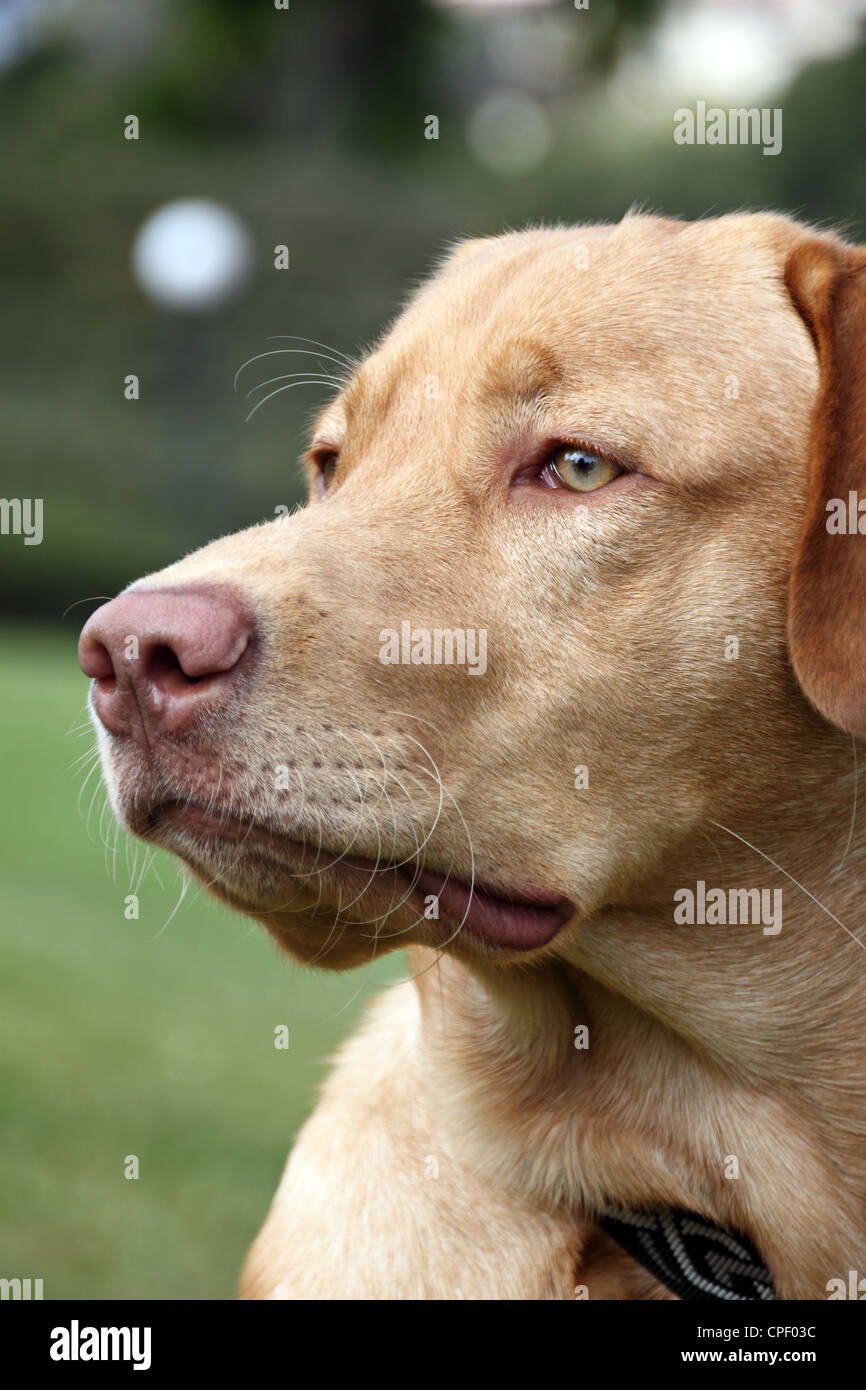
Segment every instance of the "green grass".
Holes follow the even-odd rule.
[[[160,855],[140,888],[140,918],[129,922],[123,914],[136,849],[121,837],[114,877],[98,832],[98,811],[86,819],[95,775],[79,799],[84,772],[70,765],[93,741],[72,732],[82,724],[87,685],[75,662],[75,632],[4,629],[0,670],[0,757],[7,787],[0,812],[0,892],[2,899],[0,1046],[0,1276],[43,1278],[45,1298],[231,1298],[240,1263],[268,1207],[293,1135],[311,1108],[324,1063],[378,986],[400,974],[403,960],[394,957],[350,976],[308,972],[278,956],[260,928],[191,890],[171,921],[182,881],[177,865]],[[274,1048],[274,1028],[283,1023],[291,1030],[289,1051]],[[135,1154],[140,1164],[138,1181],[124,1178],[124,1158]]]

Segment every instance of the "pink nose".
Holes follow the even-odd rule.
[[[91,703],[99,719],[112,735],[130,735],[145,742],[151,733],[180,731],[197,715],[217,708],[233,692],[241,669],[248,666],[254,641],[254,625],[244,602],[231,589],[202,587],[130,590],[99,608],[86,623],[79,640],[79,659],[83,672],[94,680]]]

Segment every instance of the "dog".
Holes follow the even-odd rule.
[[[779,1299],[826,1299],[832,1281],[866,1269],[866,959],[861,892],[866,826],[856,800],[866,730],[866,553],[858,515],[866,461],[866,249],[775,213],[740,213],[692,223],[636,212],[614,225],[542,227],[457,245],[319,414],[305,459],[310,500],[302,510],[219,540],[127,589],[88,620],[80,644],[112,807],[127,830],[176,854],[219,900],[260,921],[296,961],[339,971],[405,948],[409,980],[385,991],[338,1057],[314,1113],[302,1131],[240,1281],[243,1299],[674,1299],[678,1290],[612,1236],[602,1214],[683,1212],[752,1243]]]

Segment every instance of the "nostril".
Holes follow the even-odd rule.
[[[147,653],[146,662],[146,675],[156,684],[167,687],[173,685],[185,686],[195,679],[187,676],[175,651],[165,643],[153,646]]]
[[[168,644],[158,644],[149,649],[146,655],[143,674],[151,686],[157,689],[164,695],[181,695],[187,692],[193,687],[200,689],[217,684],[225,672],[217,670],[207,670],[197,674],[185,671],[182,657]]]

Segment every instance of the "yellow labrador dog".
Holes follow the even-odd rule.
[[[411,982],[386,992],[339,1056],[317,1108],[301,1134],[241,1280],[244,1298],[674,1298],[678,1285],[612,1234],[609,1217],[731,1237],[732,1262],[754,1251],[778,1298],[825,1298],[852,1270],[866,1273],[866,947],[863,902],[866,809],[857,811],[858,740],[866,726],[866,251],[782,217],[759,214],[688,223],[630,214],[617,226],[550,227],[465,243],[451,254],[318,418],[308,455],[310,503],[300,512],[220,540],[132,587],[90,617],[80,643],[115,813],[132,832],[172,851],[225,903],[261,921],[293,957],[340,970],[407,947]]]

